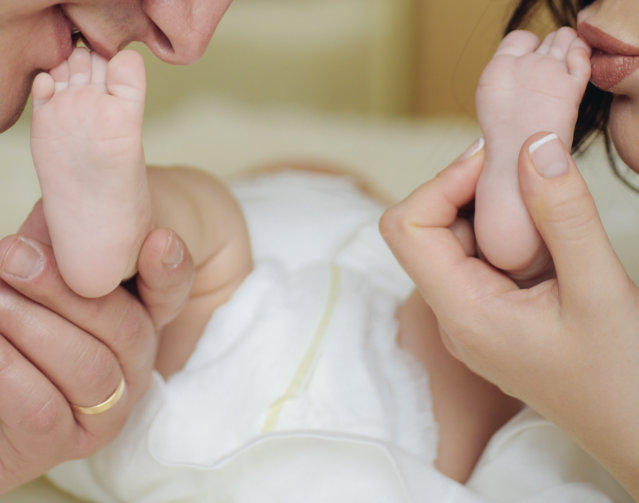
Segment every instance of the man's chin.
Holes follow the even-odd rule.
[[[24,109],[24,105],[18,109],[12,114],[10,114],[8,118],[4,117],[0,117],[0,133],[2,133],[9,129],[17,122],[21,115]]]
[[[0,133],[1,133],[11,128],[20,118],[24,110],[29,97],[32,84],[37,72],[32,73],[34,74],[28,76],[23,84],[18,91],[10,92],[8,93],[9,95],[4,103],[0,102]]]

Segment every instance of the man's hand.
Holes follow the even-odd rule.
[[[6,492],[44,473],[65,460],[89,456],[108,443],[120,430],[132,409],[149,385],[154,365],[159,331],[178,314],[188,295],[194,271],[190,255],[181,239],[166,229],[154,230],[146,239],[139,258],[138,299],[121,287],[101,299],[80,298],[66,286],[57,271],[39,203],[17,235],[0,240],[0,345],[0,492]],[[106,411],[87,415],[75,406],[90,408],[114,396]],[[113,395],[123,378],[125,383],[124,394]]]

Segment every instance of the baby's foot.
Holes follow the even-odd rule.
[[[38,75],[33,84],[33,112],[31,136],[31,149],[43,196],[43,206],[59,271],[70,288],[87,298],[101,296],[111,291],[126,277],[134,273],[139,249],[151,226],[151,207],[142,142],[142,127],[145,91],[145,75],[143,62],[139,54],[132,51],[122,51],[108,62],[97,54],[78,47],[68,60],[50,72]]]
[[[536,36],[528,32],[516,31],[506,36],[481,76],[476,96],[478,118],[486,143],[486,163],[477,187],[475,206],[475,232],[479,248],[484,257],[495,266],[509,273],[516,279],[530,279],[550,267],[550,257],[522,201],[519,188],[517,170],[519,152],[524,141],[535,132],[546,131],[556,133],[566,146],[570,147],[580,103],[590,76],[590,49],[571,28],[562,28],[550,34],[540,45]]]

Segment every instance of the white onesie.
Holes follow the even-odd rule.
[[[437,432],[431,409],[427,377],[415,361],[396,346],[396,310],[411,291],[411,282],[395,261],[376,230],[382,207],[359,191],[349,178],[296,172],[285,172],[232,182],[231,188],[245,211],[256,267],[229,302],[216,311],[184,369],[164,382],[158,375],[115,442],[87,460],[64,463],[48,475],[61,488],[90,501],[151,503],[170,502],[350,503],[449,502],[480,502],[497,490],[490,484],[495,469],[494,458],[479,464],[489,471],[474,474],[476,492],[444,478],[432,466],[436,448]],[[604,499],[569,499],[556,501],[609,501]],[[525,501],[513,498],[493,501]]]

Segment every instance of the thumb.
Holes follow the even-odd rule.
[[[611,292],[605,288],[617,290],[620,281],[628,282],[628,278],[608,239],[591,195],[569,152],[555,133],[539,133],[530,137],[523,145],[519,159],[519,180],[521,193],[529,212],[549,250],[555,266],[559,287],[559,294],[563,303],[586,302],[590,303],[603,296],[609,298]]]
[[[192,258],[184,242],[176,233],[168,229],[158,228],[149,234],[143,244],[138,260],[137,290],[141,300],[147,309],[156,328],[161,329],[173,320],[179,314],[188,298],[194,278],[194,268]]]

